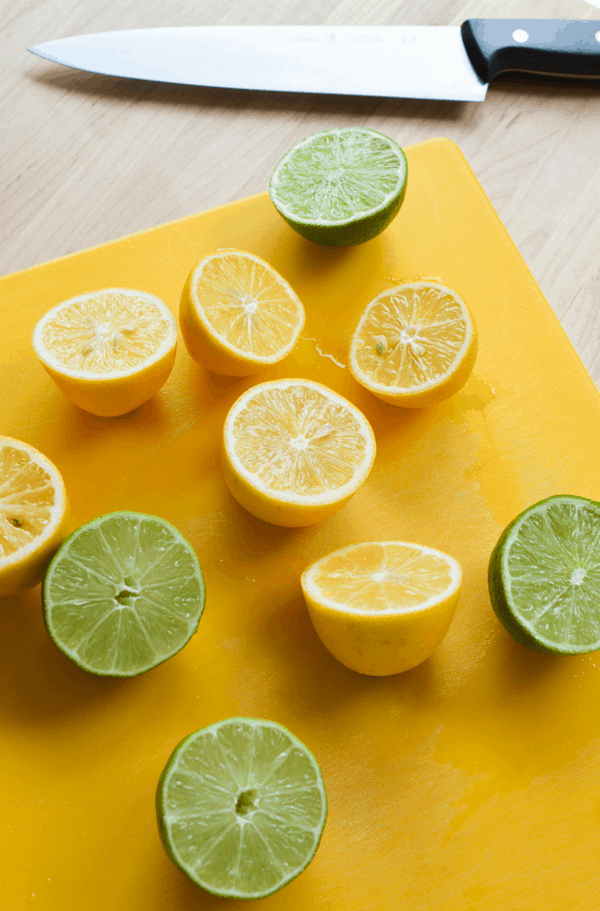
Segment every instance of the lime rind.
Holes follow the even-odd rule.
[[[536,503],[515,518],[503,532],[490,558],[488,573],[489,592],[494,611],[509,633],[521,644],[540,652],[559,655],[585,654],[600,648],[600,504],[583,497],[568,495],[557,495]]]
[[[198,559],[191,546],[175,527],[159,517],[133,512],[118,512],[102,516],[81,526],[64,541],[47,568],[42,589],[44,621],[49,634],[58,648],[82,669],[101,676],[130,677],[143,673],[162,663],[182,649],[197,630],[205,605],[205,586]]]
[[[180,870],[196,884],[208,892],[225,897],[251,900],[265,897],[278,891],[302,872],[313,858],[319,845],[327,814],[327,799],[321,772],[314,756],[302,742],[283,726],[271,721],[240,717],[219,721],[188,736],[175,748],[160,777],[156,795],[156,805],[159,834],[167,854]]]
[[[376,236],[384,230],[398,213],[405,196],[408,170],[406,157],[401,147],[388,136],[369,129],[345,128],[324,131],[314,134],[298,143],[284,155],[273,172],[269,190],[271,199],[279,213],[294,230],[313,242],[333,246],[350,246],[362,243]]]

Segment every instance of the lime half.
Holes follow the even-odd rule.
[[[100,517],[82,526],[66,539],[48,566],[43,585],[44,618],[49,634],[57,646],[80,667],[95,674],[119,677],[136,676],[165,661],[182,649],[197,629],[205,601],[205,589],[199,562],[193,549],[177,529],[161,518],[132,512],[118,512]]]
[[[229,898],[258,899],[278,891],[304,870],[316,852],[326,820],[327,799],[319,766],[310,751],[286,728],[273,722],[248,718],[232,718],[215,723],[192,734],[180,743],[171,756],[159,780],[156,801],[160,836],[169,857],[192,881],[209,892]]]
[[[360,244],[380,234],[397,214],[404,199],[407,181],[407,162],[405,154],[396,142],[383,134],[368,129],[346,128],[325,131],[312,135],[289,150],[275,168],[270,181],[270,197],[281,216],[302,236],[317,243],[333,246],[348,246]]]
[[[541,652],[566,655],[591,652],[600,648],[600,504],[582,497],[559,494],[534,504],[518,516],[503,532],[490,558],[488,579],[491,601],[496,614],[511,635],[520,643]]]

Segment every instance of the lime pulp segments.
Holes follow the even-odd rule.
[[[198,559],[190,544],[169,522],[157,517],[131,512],[119,512],[102,516],[80,527],[65,540],[48,566],[43,585],[44,618],[49,634],[57,646],[80,667],[95,674],[120,677],[136,676],[167,660],[185,646],[197,628],[205,604],[205,587]]]
[[[600,648],[600,503],[579,496],[559,495],[538,502],[521,513],[503,532],[490,558],[488,577],[490,596],[494,610],[505,627],[518,642],[540,652],[566,655],[590,652]]]
[[[172,754],[159,780],[156,800],[159,831],[165,850],[176,865],[195,883],[211,893],[230,898],[258,899],[278,891],[305,869],[317,850],[327,815],[327,799],[320,769],[311,752],[288,730],[275,722],[246,718],[232,718],[215,723],[192,734],[180,743]]]
[[[279,213],[293,229],[309,240],[323,245],[348,246],[360,244],[380,234],[398,213],[406,192],[408,168],[405,154],[398,144],[388,136],[369,129],[346,128],[324,131],[310,136],[291,148],[274,169],[270,183],[270,197]]]

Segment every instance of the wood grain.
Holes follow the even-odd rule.
[[[5,274],[148,227],[264,190],[277,159],[297,140],[319,129],[346,124],[365,125],[385,132],[404,145],[435,136],[446,136],[458,142],[597,385],[600,381],[600,155],[600,87],[552,86],[507,79],[492,85],[483,104],[264,93],[171,86],[101,77],[50,64],[25,52],[28,46],[73,34],[137,27],[219,24],[459,24],[466,16],[600,18],[597,7],[580,0],[468,0],[425,0],[421,3],[347,0],[269,0],[260,4],[245,0],[219,7],[208,0],[181,0],[168,5],[158,0],[106,0],[101,4],[75,5],[62,0],[1,0],[0,119],[3,128],[0,149],[0,274]]]

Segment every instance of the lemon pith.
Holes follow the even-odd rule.
[[[321,384],[302,379],[287,379],[263,383],[247,391],[234,403],[225,421],[223,459],[225,477],[232,493],[245,508],[266,521],[284,525],[303,525],[318,521],[333,514],[352,496],[368,475],[375,455],[375,442],[372,430],[366,419],[351,403]]]
[[[287,281],[270,265],[255,255],[236,250],[223,250],[203,258],[190,274],[183,290],[180,307],[180,325],[186,347],[190,355],[208,370],[231,375],[251,375],[281,360],[293,349],[305,321],[303,304]]]
[[[446,634],[455,612],[460,593],[462,574],[458,561],[440,551],[412,543],[387,541],[350,545],[325,556],[306,569],[302,576],[301,585],[313,625],[324,646],[344,665],[363,674],[382,676],[401,672],[416,666],[430,656]]]
[[[468,379],[474,365],[477,352],[477,331],[469,309],[457,293],[437,282],[421,281],[401,285],[383,292],[366,306],[351,340],[349,363],[351,371],[356,380],[385,401],[405,407],[421,407],[443,400],[458,391]]]
[[[66,493],[60,474],[48,459],[28,444],[6,437],[0,437],[0,597],[18,593],[27,590],[40,582],[47,562],[67,534],[69,517]]]
[[[176,321],[167,306],[159,299],[145,292],[119,288],[110,288],[78,296],[62,302],[45,314],[36,326],[33,335],[34,350],[45,369],[65,395],[76,405],[94,414],[109,416],[124,414],[141,404],[161,388],[171,372],[175,359],[177,336]]]

